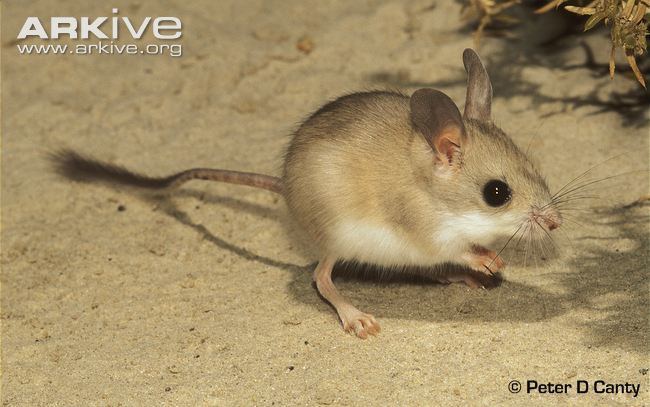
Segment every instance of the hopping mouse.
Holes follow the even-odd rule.
[[[335,308],[344,329],[362,338],[379,333],[381,327],[373,316],[359,310],[340,294],[331,280],[332,269],[338,261],[368,264],[399,272],[406,267],[419,267],[446,281],[462,281],[472,287],[483,287],[504,264],[498,253],[488,248],[498,239],[512,236],[523,228],[540,228],[547,234],[562,224],[562,217],[552,198],[545,180],[527,157],[491,119],[492,86],[488,74],[479,57],[471,48],[463,52],[463,63],[468,75],[466,101],[463,115],[447,95],[435,89],[419,89],[410,96],[391,91],[375,91],[349,94],[326,104],[306,119],[294,133],[285,156],[282,177],[217,169],[191,169],[166,177],[150,177],[67,150],[55,154],[53,158],[59,171],[70,178],[103,180],[152,189],[172,188],[194,179],[226,182],[267,189],[283,196],[292,215],[311,237],[321,255],[312,277],[319,293]],[[433,269],[449,263],[465,266],[474,272],[436,274]]]

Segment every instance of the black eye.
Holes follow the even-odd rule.
[[[504,182],[500,180],[491,180],[484,185],[483,192],[483,197],[486,203],[492,207],[496,207],[501,206],[508,202],[511,197],[511,191],[508,185]]]

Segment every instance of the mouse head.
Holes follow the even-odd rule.
[[[422,134],[433,151],[434,175],[441,182],[436,182],[438,198],[444,200],[452,215],[468,220],[474,230],[482,230],[487,238],[510,234],[527,226],[531,231],[541,227],[546,233],[560,226],[562,222],[560,213],[551,202],[551,195],[544,179],[528,158],[491,119],[492,86],[487,72],[477,54],[472,49],[466,49],[463,54],[463,62],[468,75],[467,97],[463,117],[452,100],[442,92],[431,89],[419,89],[412,96],[410,102],[412,124],[417,131]]]

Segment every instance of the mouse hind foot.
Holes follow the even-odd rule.
[[[362,312],[355,307],[338,292],[331,279],[331,274],[336,261],[333,257],[325,257],[319,263],[314,271],[313,278],[319,293],[326,300],[335,308],[345,331],[353,333],[358,337],[365,340],[370,335],[377,335],[381,330],[380,326],[376,320],[372,315]]]

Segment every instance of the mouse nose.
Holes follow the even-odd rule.
[[[541,209],[537,208],[533,208],[532,215],[534,219],[537,219],[537,223],[541,221],[548,230],[552,231],[558,228],[562,225],[562,217],[560,213],[554,208],[550,207],[551,208],[543,208]]]
[[[558,228],[560,225],[559,223],[554,220],[550,219],[545,219],[545,223],[549,230],[551,231]]]
[[[552,231],[560,227],[562,223],[562,218],[559,212],[555,210],[549,210],[542,214],[542,218],[545,224],[549,231]]]

